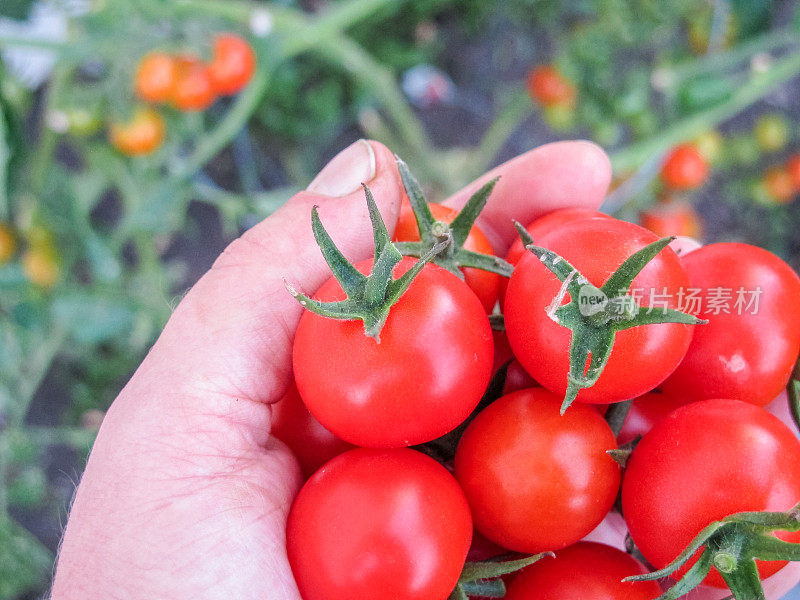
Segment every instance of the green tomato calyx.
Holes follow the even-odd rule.
[[[513,560],[501,558],[478,562],[467,562],[462,571],[459,581],[448,600],[466,600],[472,596],[492,598],[504,598],[506,593],[506,587],[501,577],[518,571],[536,562],[545,557],[555,557],[554,552],[545,552]]]

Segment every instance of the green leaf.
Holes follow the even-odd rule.
[[[39,591],[49,579],[53,562],[53,556],[33,535],[6,516],[6,518],[0,518],[0,598],[7,599],[15,598],[27,592]]]
[[[95,344],[122,336],[131,330],[134,322],[135,312],[132,306],[127,300],[95,295],[88,292],[75,291],[66,293],[56,298],[53,302],[52,310],[54,319],[68,327],[73,338],[77,341],[83,343]]]
[[[28,18],[34,0],[4,0],[0,4],[0,16],[5,16],[17,20],[24,20]]]

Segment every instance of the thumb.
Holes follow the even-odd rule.
[[[210,271],[196,284],[179,305],[142,369],[160,369],[168,380],[180,379],[175,386],[194,385],[201,373],[204,383],[213,382],[214,391],[269,403],[280,398],[290,380],[292,340],[303,309],[284,287],[283,278],[310,294],[332,275],[314,239],[311,226],[311,209],[315,205],[319,206],[320,219],[338,247],[349,260],[356,261],[368,258],[373,252],[371,229],[362,183],[369,185],[389,230],[393,231],[401,198],[401,184],[392,153],[380,143],[360,140],[342,151],[326,165],[305,191],[298,193],[276,212],[232,243],[218,259]],[[181,365],[180,372],[175,373],[175,364]]]

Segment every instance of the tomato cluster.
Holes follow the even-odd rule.
[[[9,224],[0,222],[0,266],[9,263],[18,256],[19,265],[24,276],[34,286],[45,289],[53,287],[57,282],[60,276],[60,267],[58,255],[52,234],[48,231],[39,227],[30,227],[22,236]],[[20,238],[24,243],[20,245]]]
[[[385,598],[423,600],[490,596],[514,599],[655,598],[662,593],[655,579],[667,575],[740,592],[755,574],[754,557],[763,578],[779,570],[800,540],[792,507],[800,501],[800,439],[763,407],[788,384],[800,349],[800,279],[785,262],[763,249],[743,244],[715,243],[679,256],[664,240],[642,227],[585,209],[561,209],[518,229],[521,237],[502,261],[474,223],[494,182],[478,191],[461,212],[425,202],[417,185],[400,163],[409,203],[402,209],[393,243],[367,190],[376,246],[374,259],[351,266],[334,246],[314,208],[312,220],[315,236],[334,275],[310,297],[286,285],[304,308],[292,349],[295,386],[275,407],[272,432],[296,452],[307,480],[290,513],[287,531],[288,557],[304,600]],[[620,509],[640,559],[608,545],[580,541]],[[738,301],[739,292],[757,297],[757,306]],[[697,549],[671,564],[696,537]],[[720,291],[731,289],[730,306],[722,307]],[[467,556],[485,561],[466,564]]]
[[[195,54],[185,53],[175,55],[155,50],[141,58],[134,79],[134,91],[138,99],[149,104],[168,104],[182,112],[202,111],[210,107],[219,96],[237,95],[250,81],[256,69],[256,56],[248,41],[232,33],[222,33],[214,39],[211,59],[207,63]],[[165,120],[154,108],[138,107],[131,120],[125,123],[113,123],[109,131],[111,144],[124,154],[133,156],[151,153],[162,145],[165,135]]]

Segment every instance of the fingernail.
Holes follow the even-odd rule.
[[[340,197],[348,195],[359,189],[362,183],[369,182],[376,174],[376,161],[374,152],[368,141],[362,139],[349,146],[336,155],[319,173],[309,185],[307,191],[322,195],[333,197]]]

